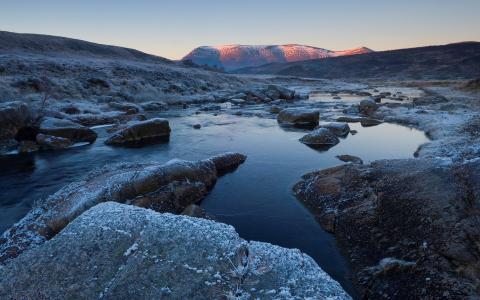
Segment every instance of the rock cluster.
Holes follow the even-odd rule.
[[[227,153],[196,162],[177,160],[171,161],[165,164],[122,164],[105,167],[89,174],[83,179],[68,185],[38,204],[19,222],[4,233],[0,239],[0,262],[4,261],[17,256],[25,250],[40,244],[54,236],[79,215],[89,208],[99,203],[107,201],[113,201],[131,204],[166,212],[181,213],[188,205],[196,203],[204,198],[208,191],[212,189],[219,175],[231,170],[245,161],[246,156],[236,153]]]

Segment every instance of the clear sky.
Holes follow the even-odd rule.
[[[375,50],[383,50],[462,41],[480,41],[480,0],[289,0],[178,0],[174,1],[160,0],[95,0],[0,0],[0,30],[57,35],[82,39],[100,43],[124,46],[173,59],[181,58],[195,47],[202,45],[235,44],[274,44],[297,43],[337,50],[366,46]]]

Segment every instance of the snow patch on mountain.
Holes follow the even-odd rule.
[[[199,65],[203,65],[228,70],[232,70],[245,67],[258,66],[270,63],[287,62],[292,62],[341,56],[368,53],[373,51],[365,47],[341,51],[334,51],[316,47],[294,44],[288,44],[286,45],[231,45],[209,46],[203,46],[196,48],[184,57],[182,60],[189,60]]]

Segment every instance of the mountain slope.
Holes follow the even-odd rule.
[[[153,62],[170,62],[169,60],[162,57],[152,55],[136,50],[122,47],[99,44],[76,39],[55,36],[36,34],[17,33],[4,31],[0,31],[0,54],[22,53],[67,56],[80,56],[100,58],[119,59]]]
[[[305,77],[328,78],[377,78],[400,79],[438,79],[471,78],[480,76],[480,42],[464,42],[445,45],[413,48],[379,52],[368,53],[360,55],[347,56],[299,62],[285,63],[276,63],[236,70],[236,73],[255,74],[273,74]]]
[[[343,51],[333,51],[321,48],[294,44],[286,45],[273,45],[263,46],[241,45],[206,46],[198,47],[185,56],[182,60],[189,60],[199,65],[206,65],[211,67],[222,68],[228,70],[232,70],[247,67],[265,65],[263,64],[278,62],[292,62],[323,58],[366,53],[373,51],[365,47]]]

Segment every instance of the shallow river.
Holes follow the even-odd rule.
[[[330,167],[342,163],[334,157],[340,154],[359,155],[365,162],[387,158],[410,158],[420,144],[428,141],[422,132],[398,125],[386,124],[365,128],[357,123],[349,125],[359,133],[350,135],[328,151],[321,153],[302,144],[297,140],[307,132],[303,130],[287,130],[280,128],[274,119],[240,116],[227,113],[197,115],[188,110],[164,113],[169,118],[172,134],[169,143],[153,145],[140,148],[113,148],[103,144],[107,134],[105,128],[98,128],[99,137],[94,144],[58,152],[44,152],[21,156],[14,155],[0,158],[0,233],[24,216],[35,200],[48,196],[64,185],[78,179],[91,170],[107,163],[130,161],[154,161],[165,162],[173,158],[192,160],[202,159],[226,151],[240,152],[248,156],[248,160],[234,172],[221,177],[212,192],[200,205],[219,221],[233,225],[244,239],[263,241],[291,248],[298,248],[313,257],[325,271],[342,284],[347,291],[352,291],[348,278],[348,267],[339,253],[332,236],[322,229],[308,211],[292,194],[292,186],[308,171]],[[203,124],[200,130],[193,129],[191,125],[197,123]]]

